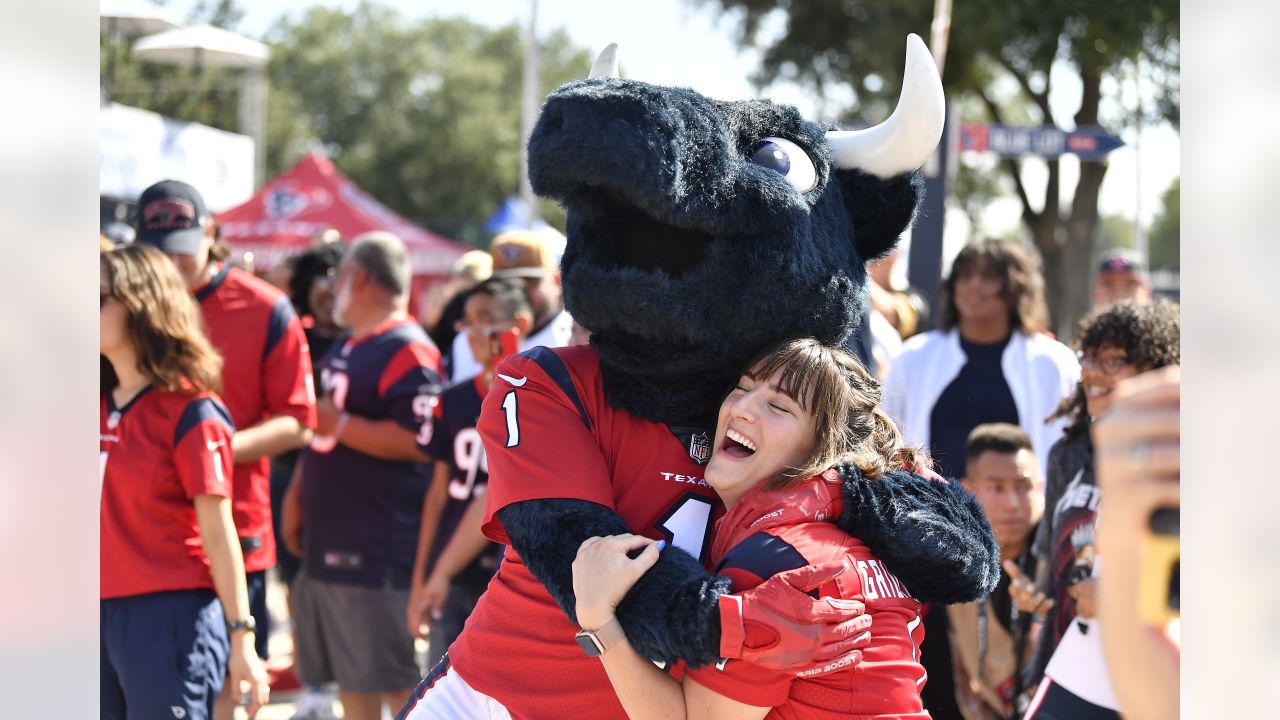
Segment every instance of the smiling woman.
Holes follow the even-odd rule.
[[[780,343],[752,360],[720,406],[714,450],[704,476],[728,509],[713,538],[708,565],[732,580],[735,593],[747,590],[775,575],[826,562],[828,577],[810,583],[834,605],[848,601],[862,602],[877,634],[853,640],[862,650],[862,662],[840,661],[802,678],[738,661],[683,672],[683,683],[674,681],[637,653],[616,629],[615,608],[632,585],[656,562],[666,543],[634,535],[589,538],[582,544],[573,567],[577,617],[598,654],[630,718],[762,718],[776,707],[781,717],[864,717],[925,718],[917,688],[925,673],[919,664],[920,604],[864,544],[829,522],[843,511],[834,464],[851,463],[871,482],[897,469],[919,470],[928,465],[921,454],[904,446],[894,425],[878,410],[879,382],[846,351],[825,347],[811,338]],[[641,550],[633,560],[627,553]]]
[[[1090,430],[1093,420],[1110,408],[1116,382],[1141,372],[1180,362],[1180,325],[1178,305],[1165,301],[1150,304],[1120,303],[1098,310],[1081,321],[1078,335],[1083,371],[1075,392],[1064,401],[1054,417],[1070,421],[1063,438],[1049,452],[1044,517],[1032,548],[1040,561],[1039,588],[1053,603],[1039,638],[1034,679],[1044,672],[1046,679],[1037,694],[1045,718],[1068,705],[1058,704],[1084,701],[1112,713],[1095,717],[1117,717],[1108,709],[1116,707],[1105,673],[1099,632],[1080,632],[1079,625],[1094,625],[1097,555],[1094,545],[1094,525],[1103,498],[1096,485],[1093,445]],[[1101,692],[1079,694],[1080,687],[1102,688]],[[1078,694],[1068,699],[1065,688],[1076,688]]]

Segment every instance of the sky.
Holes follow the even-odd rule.
[[[708,96],[728,100],[758,97],[748,79],[759,66],[760,52],[753,48],[740,48],[736,40],[737,19],[718,10],[720,4],[706,0],[647,0],[643,2],[607,2],[600,0],[538,0],[537,27],[540,34],[562,27],[576,44],[596,51],[611,42],[619,43],[619,61],[625,76],[656,84],[688,86]],[[1140,138],[1132,129],[1120,133],[1127,145],[1111,153],[1099,202],[1101,213],[1132,217],[1139,211],[1145,226],[1159,209],[1159,196],[1180,172],[1180,143],[1178,133],[1168,125],[1145,128]],[[485,25],[525,24],[529,16],[531,0],[378,0],[409,17],[436,16],[463,16]],[[262,37],[281,15],[298,16],[309,7],[323,5],[354,8],[360,0],[273,0],[241,4],[246,14],[238,30],[251,36]],[[1054,71],[1051,105],[1060,128],[1068,129],[1080,96],[1080,87],[1069,72]],[[794,105],[813,120],[833,120],[832,111],[820,105],[811,92],[787,83],[767,87],[762,96]],[[1013,197],[993,204],[976,230],[996,234],[1016,229],[1022,207]],[[1046,174],[1043,162],[1024,162],[1026,186],[1032,198],[1042,197]],[[1069,156],[1061,163],[1064,194],[1069,196],[1078,172],[1078,163]],[[197,0],[169,0],[166,5],[180,12],[189,12]],[[765,40],[781,28],[767,25],[760,35]],[[1135,95],[1131,87],[1122,90],[1131,104]],[[837,101],[842,95],[837,91],[830,93]],[[1134,151],[1136,139],[1142,152]]]

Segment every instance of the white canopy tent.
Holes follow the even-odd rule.
[[[100,0],[100,29],[115,36],[130,37],[147,35],[185,26],[187,21],[179,14],[148,0]]]
[[[249,69],[258,69],[264,67],[270,57],[270,49],[266,44],[211,25],[197,25],[172,29],[139,39],[132,48],[132,55],[141,60],[171,64],[199,67],[219,67]]]

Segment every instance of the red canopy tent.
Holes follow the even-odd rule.
[[[349,239],[367,231],[384,230],[392,232],[404,241],[410,254],[414,275],[411,309],[416,309],[423,294],[430,285],[448,273],[455,260],[470,248],[414,225],[367,194],[341,173],[328,158],[318,153],[310,153],[287,171],[265,185],[249,201],[215,216],[222,229],[222,235],[233,248],[241,252],[252,252],[255,270],[269,270],[286,257],[307,250],[314,234],[332,227]]]

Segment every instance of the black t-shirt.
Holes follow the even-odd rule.
[[[1019,423],[1018,412],[1009,386],[1003,375],[1001,363],[1003,352],[1009,341],[1008,336],[1004,340],[990,344],[971,343],[961,338],[960,343],[968,360],[955,379],[947,386],[934,405],[930,421],[931,453],[940,475],[950,479],[962,477],[965,472],[965,447],[968,435],[977,425],[994,422]]]

